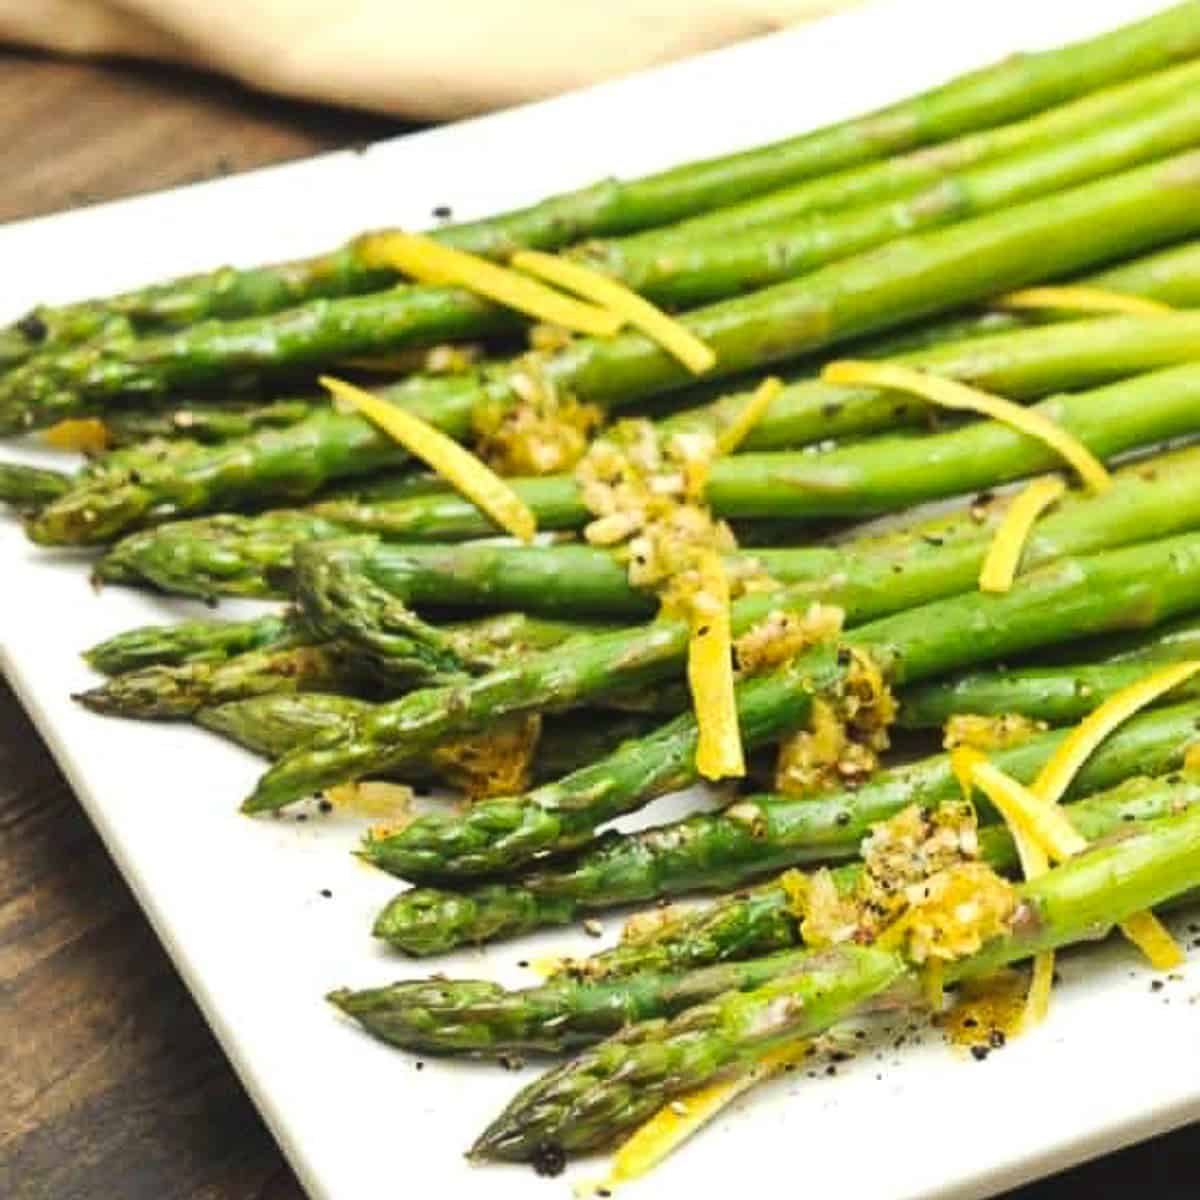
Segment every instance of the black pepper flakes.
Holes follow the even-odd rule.
[[[432,213],[433,217],[438,220],[448,220],[452,218],[452,208],[448,205],[438,205],[433,208]]]
[[[16,328],[25,338],[32,342],[41,342],[45,340],[49,333],[48,325],[42,317],[35,313],[30,313],[16,322]]]
[[[324,898],[328,899],[332,898],[333,894],[330,888],[321,888],[319,894]]]
[[[971,1047],[971,1054],[974,1059],[981,1062],[987,1059],[991,1052],[990,1047],[982,1045],[976,1045]]]
[[[536,1174],[543,1177],[555,1177],[559,1175],[565,1170],[566,1162],[566,1156],[564,1150],[557,1142],[545,1141],[537,1144],[533,1149],[531,1157],[531,1163]]]

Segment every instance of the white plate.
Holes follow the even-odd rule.
[[[94,596],[76,555],[35,552],[7,521],[0,526],[0,631],[3,665],[305,1185],[314,1197],[348,1200],[405,1193],[487,1198],[567,1194],[564,1180],[538,1184],[524,1168],[469,1168],[460,1152],[525,1078],[487,1065],[425,1064],[375,1043],[333,1015],[321,995],[336,984],[367,985],[421,972],[421,966],[380,954],[367,935],[370,919],[394,885],[349,857],[358,830],[333,819],[248,821],[234,811],[259,771],[259,762],[195,730],[107,720],[82,712],[68,697],[89,681],[77,651],[121,628],[198,609],[116,589]],[[1051,47],[1163,8],[1150,0],[1017,0],[980,5],[951,0],[896,0],[594,90],[383,145],[0,229],[0,318],[15,317],[36,300],[65,301],[227,261],[247,264],[315,252],[373,224],[427,225],[433,207],[450,203],[459,219],[496,211],[609,174],[629,175],[772,139],[883,103],[1020,48]],[[921,1047],[865,1056],[828,1079],[792,1075],[754,1095],[639,1187],[640,1194],[710,1196],[789,1175],[808,1194],[835,1187],[843,1200],[982,1196],[1200,1115],[1200,1023],[1194,1008],[1195,978],[1151,994],[1148,974],[1119,946],[1071,962],[1048,1025],[982,1064],[965,1061],[927,1034]],[[525,942],[437,962],[437,969],[527,980],[515,963],[537,947]],[[578,931],[546,939],[544,945],[588,942]],[[567,1176],[595,1175],[593,1163]]]

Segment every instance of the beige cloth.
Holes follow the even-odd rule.
[[[850,0],[359,0],[0,0],[0,39],[78,55],[119,55],[182,62],[225,72],[258,89],[426,119],[458,117],[546,96],[774,30],[850,4]]]

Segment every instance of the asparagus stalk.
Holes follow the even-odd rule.
[[[1124,294],[1140,296],[1180,308],[1200,307],[1200,243],[1188,242],[1144,255],[1114,267],[1077,278],[1071,282]],[[947,342],[1008,332],[1048,321],[1055,322],[1063,315],[1052,310],[1002,310],[986,309],[960,312],[866,339],[855,347],[855,355],[873,358],[890,356]]]
[[[463,945],[516,936],[540,927],[570,923],[597,909],[702,890],[734,888],[773,870],[852,857],[871,826],[913,803],[931,809],[959,793],[948,755],[940,755],[877,774],[859,789],[820,796],[761,795],[744,798],[715,813],[695,813],[671,823],[628,834],[606,833],[593,846],[508,882],[487,883],[455,891],[417,887],[400,893],[378,914],[374,935],[413,955],[435,954]],[[1195,726],[1200,706],[1187,704],[1131,722],[1096,752],[1074,783],[1073,796],[1110,788],[1134,773],[1158,775],[1177,769],[1197,737]],[[667,952],[681,941],[689,964],[711,944],[718,958],[745,956],[793,944],[788,924],[778,922],[788,900],[780,887],[763,899],[770,886],[741,901],[725,901],[718,914],[706,913],[694,922],[685,917]],[[1023,782],[1031,782],[1067,735],[1056,731],[992,753],[996,765]],[[1076,806],[1093,837],[1135,812],[1140,816],[1156,814],[1129,805],[1143,794],[1119,792]],[[641,960],[638,947],[630,944],[598,957],[598,970],[623,973]],[[1011,853],[1010,843],[986,840],[987,854]],[[1009,858],[988,859],[1000,868],[1011,866]],[[660,945],[647,953],[651,962],[663,951]]]
[[[962,667],[1109,630],[1159,622],[1200,607],[1200,535],[1191,534],[1084,558],[1066,559],[1025,576],[1013,590],[1001,595],[971,593],[911,609],[860,627],[845,637],[845,648],[869,655],[892,685],[919,682]],[[697,718],[690,711],[589,767],[518,797],[490,801],[459,817],[423,817],[396,834],[369,841],[362,854],[370,861],[416,882],[460,879],[510,870],[541,855],[571,849],[592,840],[597,827],[655,797],[696,783]],[[748,750],[775,740],[807,721],[814,695],[835,691],[844,681],[843,652],[824,646],[804,654],[774,672],[744,680],[737,686],[737,706],[743,745]],[[289,756],[269,772],[245,807],[257,812],[266,797],[286,796],[312,766],[340,756],[360,776],[362,760],[369,752],[361,736],[334,750]]]
[[[307,499],[337,479],[365,475],[405,463],[408,454],[393,440],[361,418],[325,406],[293,425],[206,447],[178,447],[165,462],[138,463],[136,469],[113,472],[98,479],[84,479],[31,525],[31,536],[42,541],[104,542],[126,529],[200,511],[230,508],[275,499]],[[470,428],[472,393],[458,378],[387,388],[384,394],[453,436],[464,437]]]
[[[538,620],[517,612],[446,628],[433,627],[392,605],[388,615],[393,618],[384,635],[361,650],[304,623],[277,642],[226,657],[195,656],[175,666],[153,665],[121,674],[75,697],[87,707],[104,714],[146,718],[191,718],[201,708],[252,697],[310,692],[328,692],[375,696],[426,686],[443,685],[531,652],[550,650],[595,627]]]
[[[331,537],[350,527],[371,531],[387,526],[395,502],[382,504],[358,501],[312,511],[281,511],[247,518],[229,515],[165,525],[125,537],[97,567],[99,579],[126,582],[148,581],[161,589],[203,596],[226,595],[268,596],[285,594],[293,545]],[[963,379],[1011,396],[1034,396],[1060,387],[1074,389],[1184,360],[1192,354],[1200,318],[1182,315],[1150,319],[1120,318],[1081,322],[969,341],[929,353],[904,356],[900,361]],[[395,563],[381,566],[383,585],[414,604],[492,604],[557,613],[560,603],[623,616],[650,612],[649,602],[626,585],[624,574],[608,556],[584,547],[522,549],[479,547],[413,547],[376,554]],[[810,381],[784,389],[748,440],[759,447],[798,443],[820,434],[823,421],[837,430],[867,432],[889,421],[918,420],[925,405],[873,389],[848,389]],[[831,571],[839,567],[826,552],[814,551],[757,554],[781,583],[798,580],[801,570]],[[722,427],[745,400],[742,395],[666,421],[665,432]],[[479,520],[464,505],[468,520]]]
[[[329,999],[376,1036],[395,1045],[418,1052],[483,1055],[528,1052],[563,1052],[601,1039],[638,1020],[667,1017],[725,991],[748,990],[764,982],[763,970],[786,971],[800,943],[800,932],[786,890],[777,883],[757,889],[757,902],[770,895],[776,906],[777,943],[769,935],[763,948],[749,947],[751,960],[719,961],[698,967],[686,962],[661,971],[650,965],[634,974],[607,970],[603,954],[536,986],[513,991],[481,981],[440,979],[407,981],[380,988],[334,992]],[[1167,780],[1139,777],[1103,795],[1069,806],[1070,821],[1089,841],[1110,836],[1131,821],[1158,819],[1200,804],[1200,784],[1193,778]],[[980,858],[999,872],[1012,872],[1020,868],[1016,847],[1006,826],[992,826],[980,832]],[[840,890],[849,894],[861,871],[861,863],[849,863],[833,872]],[[749,897],[720,900],[715,908],[726,910],[751,903]],[[624,942],[617,950],[636,951],[638,942]],[[765,960],[757,956],[777,949],[785,951]],[[713,908],[703,914],[712,922]]]
[[[13,463],[0,463],[0,502],[25,512],[35,512],[46,504],[68,492],[72,485],[72,478],[63,472]]]
[[[691,312],[683,322],[718,354],[716,377],[723,377],[957,306],[1007,288],[1081,269],[1096,261],[1131,254],[1200,229],[1200,152],[1192,152],[938,231],[901,239],[879,250],[836,263],[803,278]],[[162,477],[110,487],[84,487],[51,504],[31,529],[36,541],[100,543],[163,512],[176,516],[249,502],[263,503],[282,492],[298,498],[339,475],[365,472],[402,459],[402,452],[360,418],[323,412],[333,444],[327,451],[321,431],[312,431],[308,422],[216,448]],[[543,358],[541,368],[549,382],[583,400],[614,406],[676,389],[691,377],[681,364],[647,337],[629,332],[610,339],[583,339]],[[513,383],[502,372],[474,391],[461,380],[442,381],[436,395],[465,421],[475,402],[485,397],[501,405],[514,398]],[[574,504],[576,522],[584,518],[571,481],[537,481],[535,510],[547,528],[566,519]],[[416,405],[420,388],[405,394]],[[449,399],[443,394],[450,382],[457,385]],[[226,467],[233,460],[239,465],[234,477]]]
[[[1085,558],[1067,559],[1029,574],[1004,596],[972,594],[942,600],[860,627],[848,643],[874,656],[895,684],[912,683],[967,665],[1094,633],[1159,622],[1194,609],[1188,593],[1190,574],[1200,568],[1200,538],[1183,536]],[[397,704],[383,706],[346,741],[287,756],[268,772],[243,807],[250,813],[276,808],[318,788],[395,766],[451,733],[481,728],[508,713],[569,706],[614,686],[619,675],[626,689],[663,680],[679,670],[688,637],[683,622],[659,621],[644,629],[576,641],[569,653],[531,658],[457,687],[426,691]],[[513,867],[549,849],[562,850],[589,840],[595,826],[655,795],[694,783],[695,722],[690,713],[557,785],[505,803],[495,802],[476,819],[457,823],[418,822],[397,836],[371,844],[370,859],[413,878],[463,876]],[[805,720],[814,690],[837,685],[842,669],[831,649],[821,648],[774,673],[743,682],[738,698],[743,741],[748,748],[776,739]],[[735,633],[773,609],[794,606],[795,596],[787,591],[744,599],[734,609]]]
[[[938,728],[955,714],[999,715],[1015,713],[1054,724],[1065,724],[1080,719],[1105,699],[1147,675],[1146,663],[1134,661],[1064,667],[1031,668],[1004,672],[973,674],[908,690],[904,695],[899,722],[905,729]],[[1200,695],[1200,686],[1191,681],[1172,694],[1175,698]]]
[[[247,402],[180,401],[153,407],[109,407],[102,416],[110,444],[117,447],[130,446],[150,438],[187,438],[200,443],[222,442],[252,434],[260,429],[284,427],[305,419],[321,401],[298,399],[255,400]]]
[[[735,234],[723,232],[663,249],[653,242],[637,248],[614,243],[587,247],[583,253],[591,265],[659,303],[690,307],[773,285],[919,230],[936,228],[1075,186],[1192,146],[1200,135],[1200,117],[1193,102],[1200,67],[1190,62],[1173,96],[1061,142],[945,178],[910,198]],[[496,332],[514,324],[512,314],[458,288],[405,288],[336,300],[322,299],[271,317],[198,326],[130,344],[91,346],[37,359],[0,380],[0,414],[7,414],[10,429],[41,422],[50,414],[61,416],[99,410],[123,395],[162,396],[179,390],[227,385],[231,369],[245,382],[325,364],[341,358]]]
[[[147,719],[179,719],[192,717],[199,709],[249,697],[306,692],[368,692],[376,685],[371,674],[333,643],[312,643],[247,651],[225,660],[195,660],[176,666],[150,666],[119,675],[73,697],[89,709],[102,714]]]
[[[192,718],[199,724],[267,758],[274,758],[319,738],[338,737],[369,712],[372,703],[360,699],[324,693],[270,694],[199,709]],[[532,766],[532,777],[538,781],[555,778],[605,754],[630,737],[641,735],[651,726],[641,715],[582,712],[548,717],[543,723]],[[436,776],[432,764],[409,764],[404,773],[408,782],[424,782],[426,774]]]
[[[1155,102],[1172,99],[1193,77],[1191,63],[1165,69],[1121,85],[1098,91],[1020,121],[983,130],[868,165],[811,179],[653,231],[628,236],[617,243],[617,252],[655,247],[660,250],[707,236],[724,236],[791,222],[800,217],[839,212],[907,198],[969,168],[1002,160],[1008,161],[1031,150],[1063,145],[1081,135],[1092,133],[1102,123],[1118,121]]]
[[[1094,274],[1086,282],[1093,286],[1125,294],[1146,296],[1180,308],[1200,307],[1200,242],[1191,242],[1166,249]]]
[[[153,666],[176,666],[194,662],[218,663],[249,651],[295,645],[309,637],[293,615],[286,613],[274,613],[239,621],[204,620],[145,626],[123,632],[85,651],[82,657],[94,670],[107,675],[116,675]]]
[[[893,435],[850,444],[819,454],[774,452],[736,454],[713,462],[704,497],[716,515],[729,518],[815,519],[873,515],[990,486],[1061,466],[1061,459],[1044,443],[998,422],[980,421],[924,437]],[[1200,369],[1193,363],[1152,372],[1089,391],[1051,397],[1035,407],[1102,458],[1194,432],[1200,391]],[[493,535],[498,529],[473,503],[456,495],[438,495],[382,505],[324,504],[320,512],[331,519],[396,540],[446,540]],[[592,518],[574,477],[510,480],[513,488],[549,528],[582,527]],[[54,523],[53,540],[63,533],[58,511],[72,506],[69,496],[44,511],[34,534]]]
[[[755,991],[726,993],[667,1020],[642,1021],[586,1050],[525,1088],[473,1145],[472,1157],[524,1161],[550,1148],[573,1154],[607,1145],[675,1097],[693,1090],[726,1071],[748,1064],[775,1047],[826,1030],[890,991],[890,1001],[914,1003],[921,993],[915,971],[901,954],[875,947],[839,947],[813,955]],[[1121,841],[1095,846],[1019,889],[1018,915],[1009,932],[986,943],[978,953],[946,965],[949,981],[985,973],[1006,964],[1073,943],[1098,939],[1131,914],[1168,902],[1200,884],[1200,812],[1192,811],[1128,826]]]
[[[575,613],[606,611],[613,615],[650,615],[650,600],[627,584],[621,565],[608,553],[581,546],[543,547],[473,546],[438,548],[387,546],[359,539],[310,545],[298,552],[296,589],[310,623],[330,635],[370,642],[371,617],[352,628],[354,618],[373,608],[386,613],[391,596],[405,605],[458,606],[501,603],[526,610]],[[844,546],[756,552],[753,556],[779,584],[809,584],[823,600],[841,606],[850,624],[893,611],[898,607],[972,590],[992,539],[991,526],[1003,508],[997,503],[978,523],[969,515],[931,521],[899,535],[866,539]],[[1191,449],[1151,459],[1117,473],[1115,486],[1103,496],[1078,499],[1042,522],[1026,547],[1023,566],[1028,570],[1063,556],[1142,541],[1200,527],[1200,450]]]
[[[584,236],[624,233],[679,220],[803,179],[878,160],[896,152],[987,128],[1191,58],[1200,52],[1200,22],[1191,1],[1143,21],[1061,49],[1011,58],[870,114],[757,149],[684,165],[631,182],[608,180],[500,216],[442,229],[433,236],[461,249],[502,258],[518,247],[555,248]],[[370,291],[386,282],[390,274],[365,267],[353,242],[329,255],[251,270],[221,269],[99,300],[36,310],[6,331],[4,357],[10,363],[34,348],[83,341],[96,335],[114,316],[140,327],[179,327],[210,317],[226,318],[277,311],[308,299]]]
[[[910,196],[864,207],[805,216],[743,231],[720,230],[664,246],[644,237],[637,246],[619,242],[592,244],[579,251],[587,263],[662,304],[687,308],[786,280],[917,231],[933,229],[1071,187],[1193,145],[1198,125],[1188,91],[1194,94],[1195,80],[1190,77],[1176,97],[1070,139],[958,173],[952,173]]]

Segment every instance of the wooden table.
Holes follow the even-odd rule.
[[[0,1196],[7,1200],[302,1200],[302,1191],[249,1102],[130,894],[11,692],[0,680]],[[251,96],[228,83],[182,72],[120,66],[82,66],[0,51],[0,221],[187,182],[400,132],[396,122]],[[1061,1200],[1138,1192],[1158,1200],[1193,1200],[1200,1192],[1200,1131],[1193,1127],[1015,1193],[1008,1200]],[[1098,1045],[1097,1086],[1120,1087],[1103,1069],[1104,1047]],[[1004,1137],[1003,1115],[989,1118]]]

